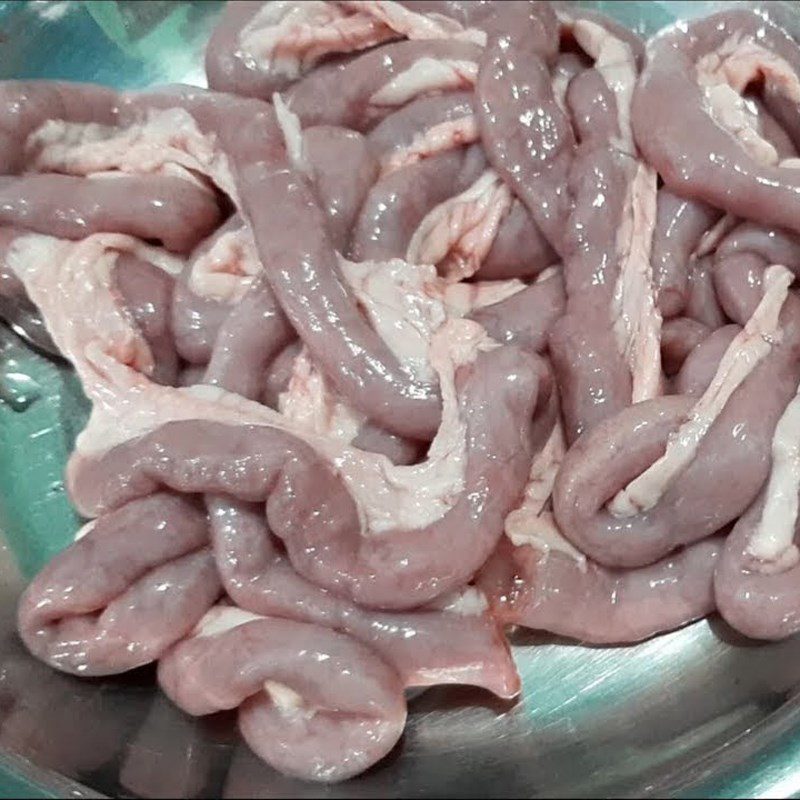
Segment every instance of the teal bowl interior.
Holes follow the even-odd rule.
[[[37,797],[92,796],[432,797],[577,796],[789,796],[800,793],[800,722],[794,688],[800,683],[800,640],[758,646],[737,638],[714,618],[631,648],[592,648],[529,633],[515,637],[515,651],[525,685],[522,700],[510,707],[472,690],[431,689],[411,704],[409,724],[401,745],[383,764],[344,786],[322,789],[285,778],[259,762],[238,740],[227,716],[193,720],[176,711],[155,688],[151,669],[113,679],[83,681],[57,674],[26,656],[14,632],[14,605],[21,586],[55,553],[67,545],[80,522],[66,496],[62,480],[64,463],[89,410],[72,371],[33,352],[4,327],[0,327],[0,646],[0,795]],[[83,79],[130,89],[168,81],[203,84],[202,51],[221,2],[90,2],[37,0],[33,2],[0,2],[0,77]],[[723,4],[686,2],[603,2],[582,4],[599,8],[646,34],[682,16],[692,16]],[[798,5],[773,2],[770,9],[794,24]]]

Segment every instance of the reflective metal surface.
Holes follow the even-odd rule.
[[[62,358],[60,352],[53,342],[47,330],[41,317],[34,308],[26,308],[16,302],[0,296],[0,321],[35,349],[52,358]]]
[[[179,713],[154,689],[152,669],[110,680],[82,681],[56,674],[26,656],[13,631],[14,599],[24,579],[67,542],[78,523],[60,484],[62,466],[88,409],[68,368],[41,357],[0,327],[0,523],[8,546],[0,548],[0,773],[0,795],[26,791],[32,796],[347,797],[677,796],[684,797],[787,797],[800,793],[800,640],[764,645],[741,640],[715,618],[632,648],[592,648],[525,633],[514,637],[516,657],[525,681],[522,699],[510,706],[468,689],[432,689],[412,702],[406,735],[388,760],[355,781],[327,789],[278,776],[239,744],[229,716],[193,720]],[[218,3],[0,2],[0,76],[82,79],[129,87],[167,81],[202,82],[201,50]],[[714,3],[591,3],[646,31],[662,26],[679,14],[703,13]],[[769,4],[775,13],[788,13],[789,4]]]

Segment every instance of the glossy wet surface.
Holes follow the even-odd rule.
[[[526,633],[515,638],[515,654],[524,682],[522,700],[508,706],[473,689],[431,689],[411,703],[406,733],[390,758],[352,782],[322,790],[329,797],[423,797],[602,796],[787,796],[800,792],[800,715],[794,689],[800,681],[800,640],[755,645],[736,636],[716,617],[632,648],[589,648]],[[13,561],[27,577],[67,542],[79,523],[62,490],[61,469],[87,411],[74,378],[65,367],[48,363],[0,328],[0,524],[9,545],[0,554],[0,766],[11,764],[17,773],[46,768],[105,795],[319,797],[320,787],[283,777],[256,759],[239,740],[229,716],[193,720],[178,712],[155,688],[151,669],[110,680],[84,681],[57,674],[26,655],[14,632],[12,610],[21,579]],[[172,81],[203,83],[199,54],[219,4],[33,2],[24,4],[0,3],[0,77],[80,78],[128,88]],[[629,23],[638,4],[601,3],[602,8]],[[651,29],[669,21],[664,5],[686,8],[687,4],[651,4]],[[51,779],[49,792],[62,796],[69,788]],[[15,760],[20,754],[34,766]]]

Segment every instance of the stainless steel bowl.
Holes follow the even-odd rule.
[[[432,689],[412,702],[406,735],[389,759],[346,785],[323,788],[282,777],[258,761],[238,740],[228,716],[193,720],[176,711],[154,688],[152,669],[110,680],[83,681],[56,674],[27,657],[14,633],[13,610],[21,582],[67,541],[77,522],[63,492],[60,470],[87,408],[67,367],[49,362],[0,327],[0,522],[7,544],[0,553],[0,796],[97,796],[426,797],[586,796],[785,797],[800,794],[800,707],[794,690],[800,681],[800,639],[767,645],[744,641],[715,618],[631,648],[594,648],[523,632],[512,638],[525,687],[520,701],[510,706],[471,689]],[[38,2],[0,4],[0,77],[76,78],[127,87],[177,81],[203,84],[201,52],[219,3]],[[705,13],[718,3],[590,3],[648,33],[680,16]],[[772,3],[769,10],[795,22],[798,4]]]

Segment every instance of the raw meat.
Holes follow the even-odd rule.
[[[800,274],[800,45],[761,11],[739,8],[673,26],[648,40],[595,12],[542,2],[475,0],[281,0],[227,5],[205,50],[209,90],[177,85],[133,93],[67,83],[5,81],[0,86],[0,295],[5,313],[41,322],[76,374],[92,409],[67,467],[70,500],[89,521],[26,589],[17,612],[22,642],[42,662],[74,675],[107,675],[155,662],[165,695],[191,716],[230,711],[253,754],[291,776],[325,782],[347,779],[381,760],[400,738],[414,687],[466,684],[513,699],[521,686],[503,627],[522,626],[597,644],[636,642],[714,611],[747,636],[777,640],[800,631],[798,508],[800,504],[800,301],[793,283]],[[147,794],[172,758],[170,792],[195,794],[209,789],[215,748],[195,750],[202,723],[184,722],[169,743],[157,739],[168,707],[159,701],[124,759],[120,780],[129,792]],[[33,714],[15,702],[0,730],[2,744],[33,743],[44,763],[63,770],[76,760],[70,748],[47,749]],[[100,739],[80,771],[102,768],[110,752]],[[253,768],[240,758],[225,792],[244,786]]]
[[[98,520],[89,532],[55,558],[26,589],[18,609],[20,632],[29,650],[58,670],[83,675],[104,675],[126,671],[158,659],[174,642],[186,636],[217,598],[221,590],[209,546],[207,517],[191,500],[160,493],[134,501]]]

